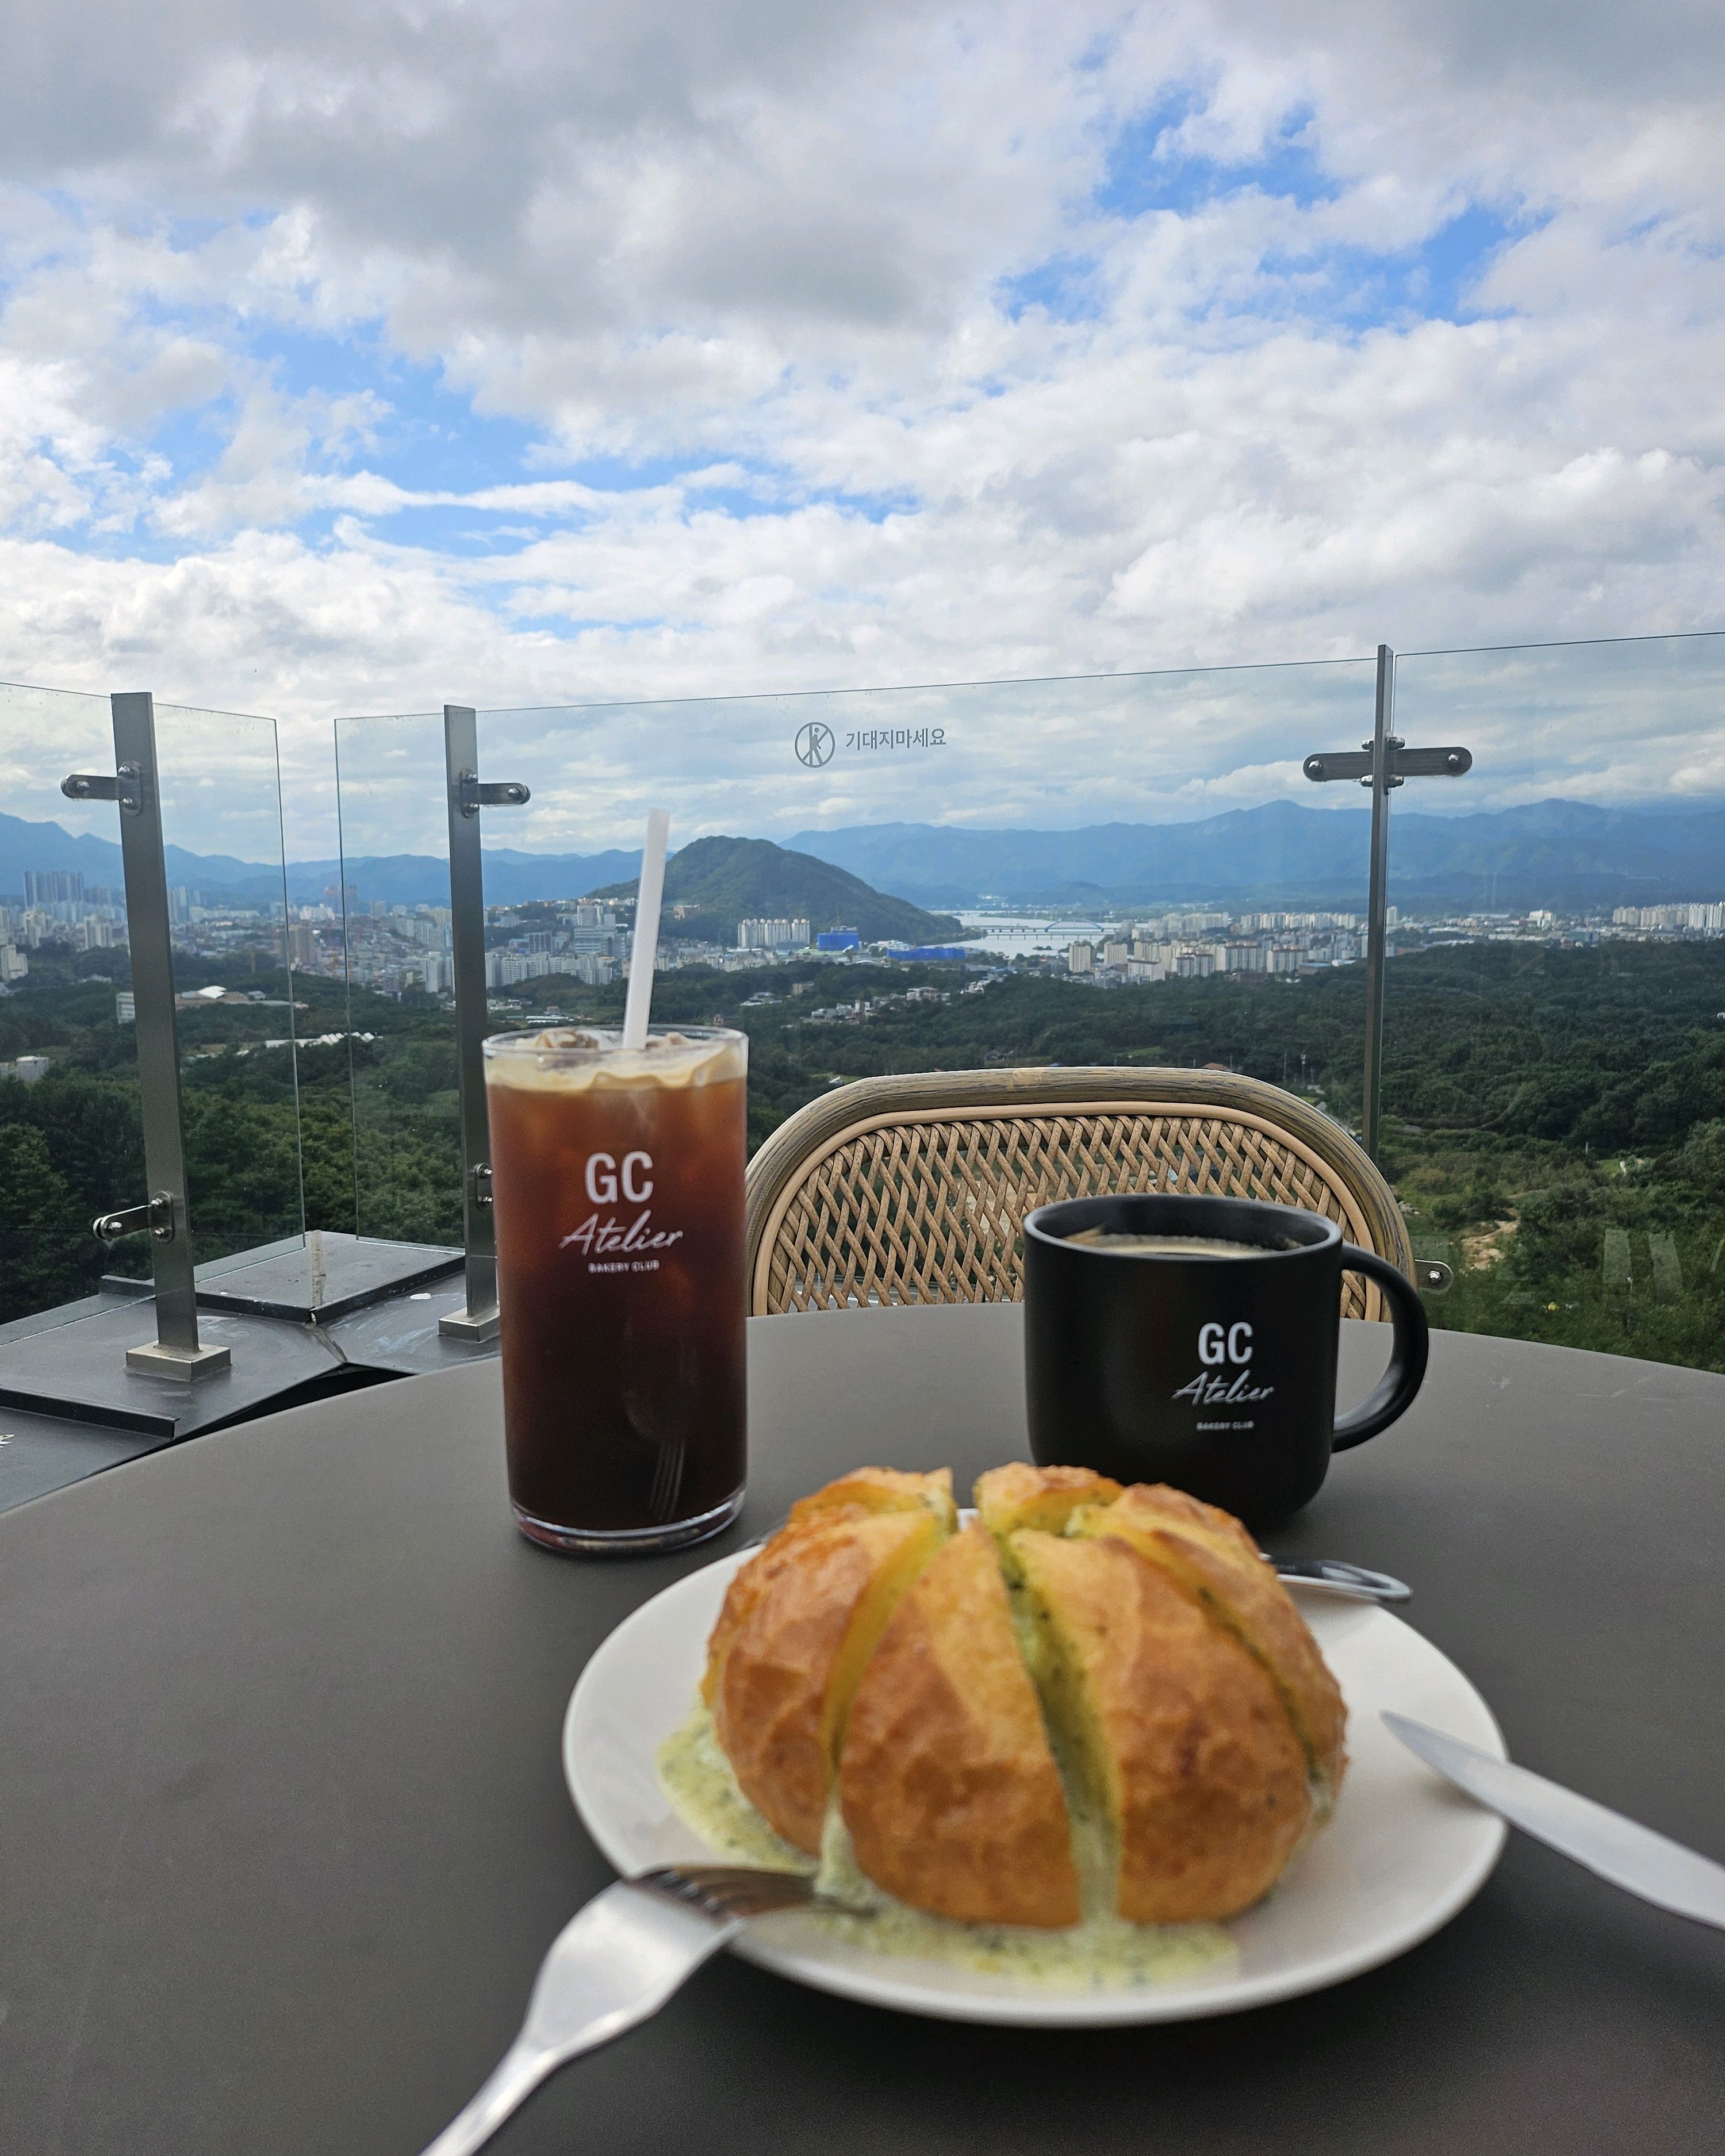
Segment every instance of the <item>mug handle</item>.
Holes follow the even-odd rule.
[[[1373,1437],[1405,1412],[1420,1389],[1429,1363],[1429,1323],[1418,1292],[1399,1268],[1374,1254],[1344,1242],[1341,1255],[1342,1270],[1362,1274],[1376,1281],[1386,1293],[1391,1306],[1393,1339],[1390,1363],[1381,1381],[1360,1406],[1335,1423],[1332,1450],[1347,1450]]]

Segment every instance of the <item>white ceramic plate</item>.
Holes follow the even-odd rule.
[[[773,1917],[743,1933],[732,1951],[782,1975],[856,2000],[943,2018],[1011,2025],[1092,2026],[1178,2020],[1232,2012],[1325,1988],[1390,1960],[1433,1933],[1465,1906],[1487,1878],[1507,1836],[1504,1823],[1444,1784],[1389,1734],[1378,1712],[1389,1707],[1501,1756],[1504,1743],[1484,1701],[1453,1664],[1420,1635],[1379,1607],[1312,1594],[1301,1604],[1348,1702],[1350,1769],[1332,1824],[1294,1861],[1271,1898],[1227,1926],[1238,1949],[1234,1967],[1173,1983],[1093,1993],[1056,1992],[928,1960],[879,1955],[827,1938],[797,1915]],[[686,1716],[704,1664],[706,1640],[742,1551],[699,1570],[644,1604],[612,1633],[588,1664],[570,1700],[562,1735],[565,1776],[582,1820],[609,1862],[625,1876],[666,1861],[712,1861],[713,1853],[675,1815],[656,1779],[655,1750]]]

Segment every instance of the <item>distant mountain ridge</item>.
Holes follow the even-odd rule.
[[[1280,802],[1178,824],[1108,824],[1059,832],[976,830],[907,823],[798,833],[788,843],[928,906],[971,906],[991,898],[1024,906],[1140,906],[1181,901],[1224,900],[1237,907],[1294,904],[1358,907],[1367,890],[1369,810],[1321,809]],[[1725,808],[1681,812],[1613,811],[1559,799],[1459,816],[1436,816],[1407,807],[1405,793],[1396,798],[1390,824],[1391,899],[1404,910],[1579,908],[1725,897]]]
[[[1232,907],[1362,905],[1366,887],[1368,813],[1363,807],[1325,809],[1280,801],[1181,824],[1106,824],[1062,831],[983,829],[902,823],[800,832],[777,849],[853,876],[878,900],[894,899],[925,916],[995,898],[1027,907],[1070,905],[1139,907],[1183,900],[1227,901]],[[1725,806],[1678,811],[1615,811],[1555,798],[1504,810],[1439,816],[1413,808],[1406,792],[1396,797],[1391,823],[1391,900],[1405,910],[1603,907],[1725,897]],[[487,900],[495,905],[578,896],[634,881],[640,857],[633,850],[551,855],[487,847],[484,856]],[[0,812],[0,898],[21,896],[25,869],[70,869],[117,891],[123,881],[119,844]],[[448,904],[448,865],[437,854],[354,857],[345,875],[361,899],[410,905]],[[259,905],[280,897],[281,875],[265,865],[167,847],[168,880]],[[344,872],[338,860],[290,862],[287,893],[295,904],[336,899]],[[948,926],[874,929],[913,942],[951,934]],[[673,874],[696,874],[699,841],[672,855]],[[768,881],[743,910],[783,911],[765,896]],[[741,885],[722,903],[747,896]]]
[[[666,867],[665,902],[697,907],[699,923],[715,941],[733,942],[738,921],[747,918],[807,918],[814,932],[843,926],[855,927],[864,941],[899,941],[912,944],[951,942],[963,933],[959,921],[885,893],[840,867],[765,839],[714,835],[698,839],[672,855]],[[621,882],[603,896],[632,896],[634,884]]]
[[[505,848],[484,850],[487,903],[511,904],[535,899],[583,896],[603,884],[639,875],[639,850],[609,850],[589,855],[535,854]],[[0,811],[0,897],[21,897],[25,870],[62,870],[82,872],[87,882],[119,891],[124,880],[120,844],[90,834],[74,835],[54,821],[31,822]],[[404,855],[357,856],[346,863],[346,880],[362,899],[407,905],[449,904],[448,865],[443,855]],[[217,891],[231,898],[261,904],[281,898],[281,870],[223,855],[200,855],[170,844],[164,850],[169,885]],[[289,901],[295,904],[337,903],[344,866],[338,858],[288,862],[286,877]]]

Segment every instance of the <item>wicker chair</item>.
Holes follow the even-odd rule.
[[[1228,1073],[1172,1069],[1055,1067],[922,1074],[860,1080],[830,1091],[792,1116],[764,1144],[748,1168],[746,1217],[750,1311],[759,1315],[884,1304],[1015,1301],[1022,1296],[1022,1217],[1039,1205],[1060,1199],[1116,1191],[1164,1190],[1246,1196],[1301,1207],[1337,1220],[1348,1239],[1411,1272],[1414,1257],[1394,1194],[1364,1152],[1337,1123],[1276,1086]],[[1380,1291],[1351,1274],[1344,1277],[1344,1316],[1384,1317]]]

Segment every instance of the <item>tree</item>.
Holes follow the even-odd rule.
[[[0,1318],[9,1319],[53,1307],[85,1291],[78,1260],[92,1240],[77,1219],[67,1184],[54,1168],[43,1134],[32,1127],[15,1124],[0,1125],[0,1254],[3,1254],[3,1284],[0,1284]]]

